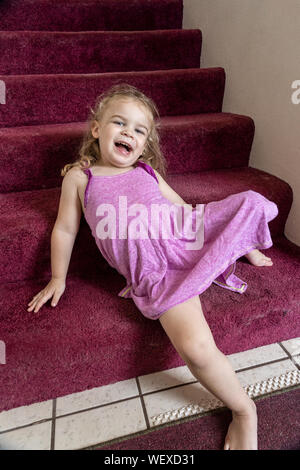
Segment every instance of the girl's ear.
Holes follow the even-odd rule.
[[[97,121],[93,121],[93,123],[91,127],[91,132],[93,137],[95,138],[99,138],[99,125]]]

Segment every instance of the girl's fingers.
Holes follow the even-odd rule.
[[[30,304],[32,305],[28,304],[28,306],[27,310],[29,310],[35,307],[37,303],[37,300],[34,301]]]
[[[38,296],[36,300],[32,301],[33,302],[29,309],[26,310],[31,311],[34,309],[34,313],[37,313],[39,309],[43,306],[52,295],[52,293],[47,293],[49,294],[44,294],[40,296]]]
[[[56,306],[60,297],[60,296],[56,294],[55,296],[54,294],[51,304],[52,306]]]
[[[37,299],[33,299],[28,303],[28,307],[29,306],[37,301]]]
[[[37,313],[38,311],[48,299],[49,298],[43,299],[45,298],[42,298],[38,300],[37,304],[36,304],[34,309],[34,313]]]
[[[28,305],[28,309],[26,310],[28,310],[34,307],[37,301],[38,300],[32,300]]]
[[[27,311],[31,311],[36,307],[37,303],[37,301],[34,301],[30,307],[28,307]]]
[[[41,296],[42,294],[43,296],[42,292],[40,292],[32,298],[32,300],[27,304],[29,305],[34,302],[36,301],[34,300],[38,300],[36,299]]]
[[[63,293],[64,292],[56,294],[53,297],[51,304],[52,306],[56,306],[58,303],[58,302],[60,299]]]
[[[51,306],[55,307],[57,304],[59,300],[65,289],[66,288],[62,287],[57,288],[53,286],[49,285],[44,289],[34,296],[27,306],[28,306],[27,311],[30,312],[34,310],[34,313],[37,313],[42,306],[53,296],[52,303],[51,301]]]

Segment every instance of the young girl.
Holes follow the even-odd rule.
[[[175,348],[199,382],[231,409],[233,418],[226,437],[224,449],[257,449],[257,420],[255,404],[247,395],[238,381],[229,361],[217,348],[202,311],[199,295],[214,282],[224,288],[243,293],[248,285],[234,275],[236,260],[244,254],[254,266],[272,266],[272,260],[264,256],[257,248],[267,248],[273,245],[267,223],[278,214],[277,205],[252,190],[230,196],[223,200],[201,205],[195,210],[182,199],[164,180],[161,174],[165,175],[165,162],[160,150],[157,128],[159,115],[155,103],[134,87],[125,84],[114,86],[99,98],[89,120],[89,129],[83,141],[79,159],[74,163],[66,165],[62,171],[63,180],[58,215],[51,236],[51,256],[52,278],[48,285],[30,300],[28,311],[36,312],[53,296],[52,306],[56,306],[65,289],[67,271],[82,212],[93,233],[98,247],[105,259],[126,278],[127,284],[118,296],[132,299],[142,314],[151,319],[158,319]],[[183,206],[189,209],[192,218],[187,218],[187,229],[191,233],[196,213],[200,219],[198,232],[204,232],[198,247],[189,245],[191,239],[184,237],[157,237],[151,229],[149,234],[147,211],[157,207],[157,203],[174,210],[172,222],[179,220]],[[135,209],[144,216],[137,225],[126,225],[125,220],[135,214]]]

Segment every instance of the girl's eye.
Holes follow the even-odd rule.
[[[124,123],[120,121],[113,121],[114,124],[121,125],[121,126],[125,124]],[[146,134],[141,130],[139,129],[136,129],[136,132],[141,134],[144,135]]]

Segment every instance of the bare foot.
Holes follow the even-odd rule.
[[[256,248],[249,253],[245,255],[244,255],[250,262],[252,264],[255,266],[272,266],[273,264],[272,259],[265,256],[265,255],[258,250]]]
[[[224,450],[258,450],[257,437],[257,423],[256,406],[253,411],[248,414],[238,414],[233,412],[233,419],[229,426],[227,434],[225,440]]]

